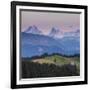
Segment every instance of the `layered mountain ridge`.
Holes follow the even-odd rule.
[[[21,32],[21,55],[22,57],[26,57],[39,56],[45,53],[50,54],[57,53],[69,56],[72,55],[79,54],[80,52],[80,42],[79,38],[80,40],[79,33],[80,35],[80,30],[76,30],[76,32],[72,32],[64,33],[67,35],[62,38],[56,38],[55,35],[56,37],[59,32],[59,29],[57,28],[52,27],[54,28],[52,28],[50,33],[48,35],[44,35],[36,26],[30,26],[28,29],[23,32]]]

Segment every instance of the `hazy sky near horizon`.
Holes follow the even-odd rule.
[[[33,25],[37,26],[37,28],[45,34],[49,33],[53,27],[56,27],[57,28],[64,33],[65,32],[71,32],[71,31],[73,32],[77,30],[78,29],[80,29],[80,14],[68,13],[64,13],[60,12],[62,13],[48,12],[50,13],[46,12],[42,12],[30,11],[21,11],[21,31],[23,31],[28,30],[26,29],[30,26],[34,26]]]

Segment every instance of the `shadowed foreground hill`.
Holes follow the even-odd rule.
[[[34,78],[49,77],[59,77],[64,76],[62,77],[67,76],[78,76],[79,74],[78,73],[78,69],[77,71],[76,65],[72,65],[68,64],[62,66],[58,66],[54,64],[47,64],[45,63],[41,64],[32,62],[27,60],[28,61],[22,61],[22,66],[21,64],[22,68],[21,66],[22,70],[22,78]]]

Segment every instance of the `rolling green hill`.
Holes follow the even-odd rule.
[[[54,64],[60,66],[68,64],[75,65],[76,65],[78,70],[80,70],[80,58],[76,56],[77,57],[66,57],[58,55],[52,55],[50,56],[46,56],[42,58],[37,59],[33,59],[32,62],[38,63],[41,64],[45,64],[43,63],[50,64]]]

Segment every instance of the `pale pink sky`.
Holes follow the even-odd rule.
[[[76,31],[74,30],[80,29],[80,14],[68,13],[57,13],[53,12],[55,13],[51,12],[47,13],[49,12],[43,12],[29,11],[22,11],[21,14],[21,31],[25,31],[29,26],[33,26],[33,25],[37,26],[37,28],[43,32],[45,34],[49,33],[51,31],[52,27],[60,28],[58,29],[60,30],[64,33],[65,32]]]

